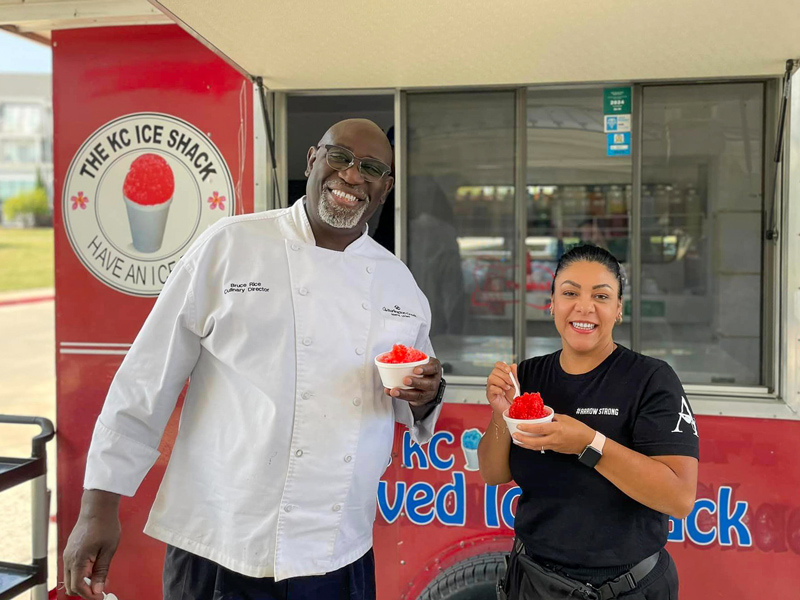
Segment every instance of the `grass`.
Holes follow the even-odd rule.
[[[15,229],[6,229],[0,228],[0,292],[53,287],[54,283],[54,237],[52,228]]]

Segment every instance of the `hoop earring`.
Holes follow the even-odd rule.
[[[623,318],[622,314],[620,314],[617,319],[616,322],[617,324],[621,324],[623,322]]]

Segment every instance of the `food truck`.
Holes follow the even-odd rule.
[[[572,244],[601,244],[617,256],[627,271],[623,324],[615,330],[618,343],[668,362],[679,375],[696,414],[701,446],[698,497],[689,517],[671,520],[668,548],[677,562],[684,599],[791,598],[800,588],[800,289],[800,82],[794,75],[800,56],[800,12],[787,0],[713,2],[682,0],[660,5],[580,0],[564,5],[510,0],[497,3],[267,3],[253,0],[0,2],[0,23],[20,33],[47,39],[53,49],[58,449],[58,554],[78,516],[86,452],[108,385],[172,268],[197,236],[220,218],[290,205],[304,193],[305,153],[327,127],[344,117],[369,117],[387,131],[395,150],[393,194],[371,229],[376,239],[407,263],[433,307],[432,340],[449,385],[434,439],[421,447],[398,427],[391,460],[380,482],[374,534],[380,600],[473,600],[495,598],[495,583],[512,540],[517,486],[485,486],[477,470],[476,443],[490,419],[483,386],[492,365],[555,351],[561,343],[548,315],[550,283],[557,260]],[[140,534],[179,424],[180,402],[162,440],[161,455],[136,496],[121,502],[124,535],[111,569],[109,590],[124,599],[159,597],[163,545]],[[179,192],[160,213],[123,198],[121,186],[135,158],[154,153],[171,165]],[[157,222],[155,237],[141,238],[141,219]],[[689,426],[676,414],[676,427]]]

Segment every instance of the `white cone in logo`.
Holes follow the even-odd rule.
[[[140,253],[152,253],[158,251],[161,247],[170,206],[172,202],[172,197],[165,203],[150,206],[138,204],[124,197],[130,226],[133,245]]]

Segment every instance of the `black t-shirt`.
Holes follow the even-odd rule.
[[[542,562],[570,568],[596,569],[632,565],[657,551],[667,543],[668,517],[631,499],[596,471],[579,462],[577,456],[550,452],[543,454],[511,444],[510,472],[522,491],[516,512],[515,531],[525,545],[528,553]],[[618,443],[648,456],[675,455],[699,457],[699,441],[694,417],[678,377],[666,362],[636,353],[618,345],[614,352],[592,371],[578,375],[567,374],[560,366],[560,352],[523,361],[518,368],[521,391],[540,392],[545,403],[559,413],[574,417]]]

